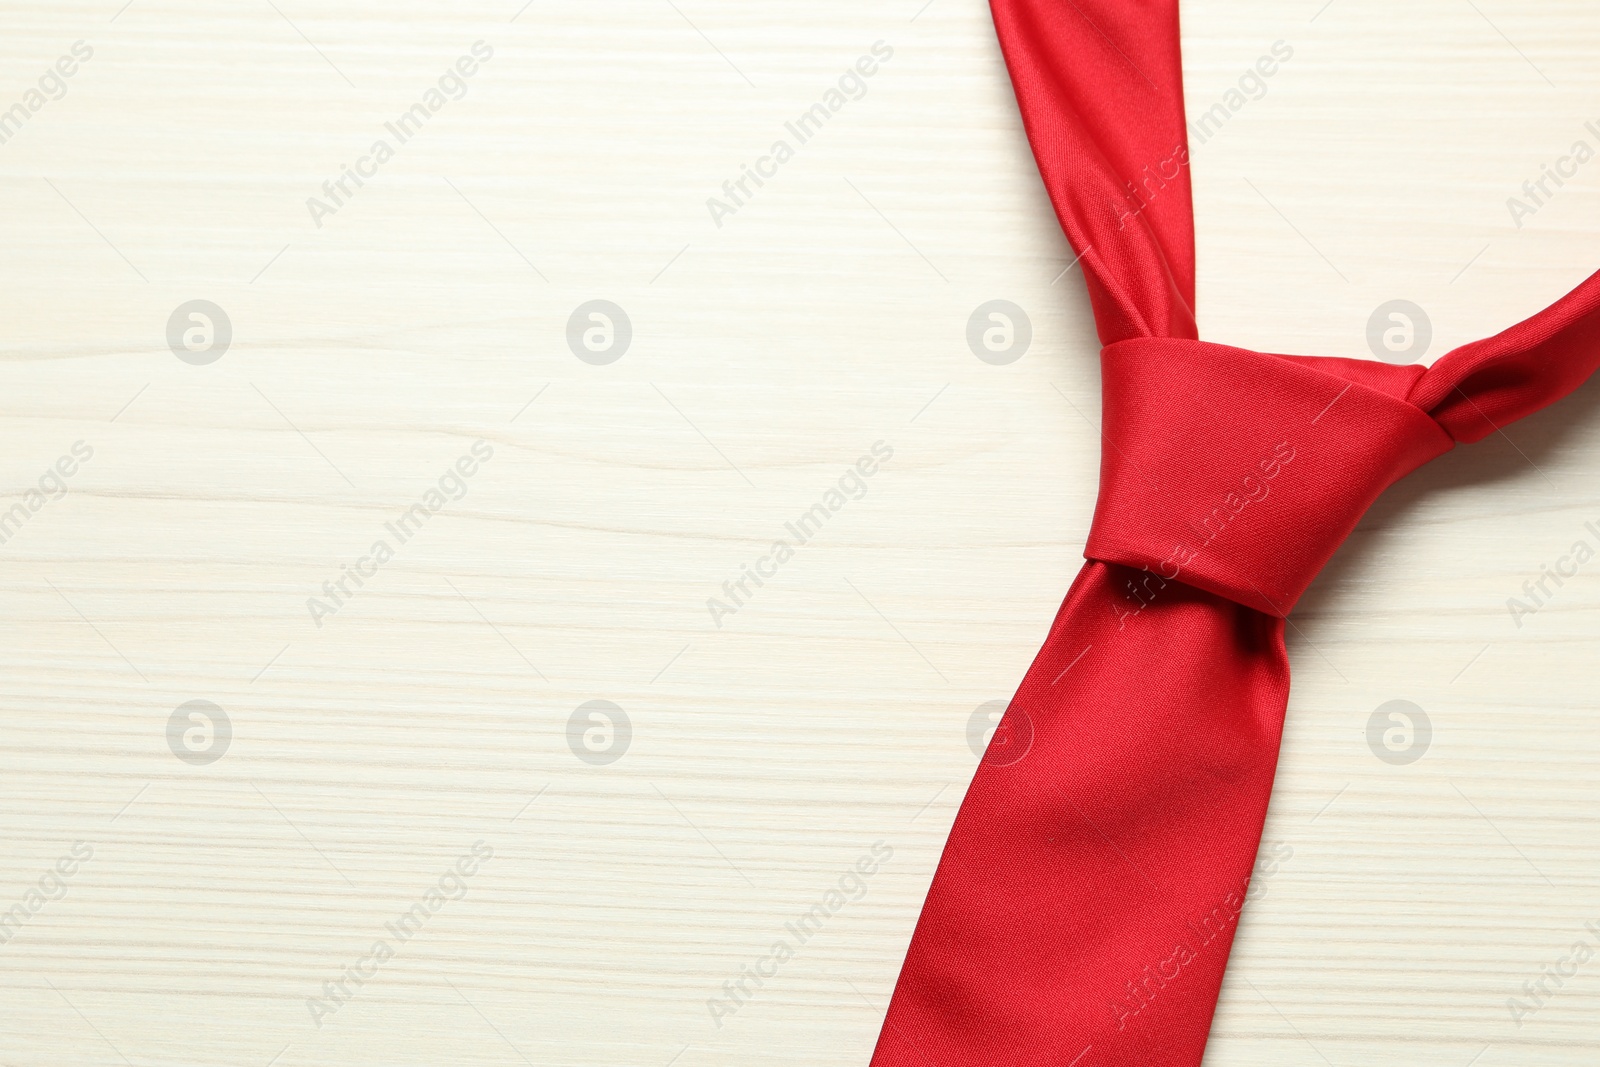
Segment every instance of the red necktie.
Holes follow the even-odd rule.
[[[1081,257],[1102,344],[1104,436],[1099,497],[1081,570],[983,758],[954,824],[917,927],[872,1061],[873,1067],[1197,1067],[1200,1063],[1271,794],[1289,685],[1283,618],[1372,502],[1391,483],[1461,442],[1473,442],[1573,391],[1600,363],[1600,273],[1530,320],[1446,354],[1431,367],[1260,353],[1198,341],[1193,315],[1194,257],[1176,0],[991,0],[995,22],[1040,171],[1066,234]]]

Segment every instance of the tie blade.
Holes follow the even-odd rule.
[[[1288,684],[1280,621],[1175,582],[1130,602],[1126,587],[1140,572],[1090,561],[1069,594],[1047,641],[1006,714],[962,804],[913,938],[874,1058],[873,1067],[948,1067],[996,1063],[1028,1067],[1198,1067],[1259,843],[1277,757]]]

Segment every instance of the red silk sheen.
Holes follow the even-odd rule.
[[[1193,312],[1194,257],[1176,0],[991,0],[995,22],[1039,169],[1064,230],[1080,257],[1103,345],[1102,484],[1081,571],[996,732],[961,805],[908,951],[873,1059],[873,1067],[1199,1067],[1228,956],[1258,857],[1290,685],[1282,619],[1385,487],[1459,443],[1476,441],[1568,394],[1600,367],[1600,273],[1527,321],[1446,354],[1431,367],[1264,353],[1198,341]]]
[[[1194,315],[1195,257],[1176,4],[1170,0],[991,0],[994,21],[1040,172],[1066,236],[1080,256],[1102,344],[1136,336],[1197,337]]]

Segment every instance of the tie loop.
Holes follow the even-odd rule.
[[[1377,497],[1393,482],[1454,447],[1452,437],[1428,414],[1404,399],[1424,369],[1334,359],[1320,360],[1272,355],[1187,339],[1137,338],[1111,344],[1102,351],[1104,442],[1099,496],[1085,554],[1089,558],[1147,570],[1163,581],[1179,581],[1268,614],[1285,616]]]

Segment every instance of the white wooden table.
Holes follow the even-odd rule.
[[[0,1064],[31,1065],[865,1065],[944,837],[975,764],[968,724],[1012,693],[1079,563],[1098,471],[1096,348],[1087,299],[1035,173],[984,4],[615,0],[607,3],[14,0],[0,14],[0,112],[0,505],[0,627]],[[1505,603],[1600,524],[1600,385],[1432,465],[1382,500],[1296,613],[1295,688],[1267,838],[1289,853],[1244,918],[1207,1063],[1216,1067],[1593,1065],[1600,1056],[1600,959],[1585,964],[1518,1021],[1506,1003],[1600,929],[1600,853],[1599,562],[1518,621]],[[1517,219],[1506,201],[1600,130],[1600,16],[1585,3],[1205,0],[1184,6],[1189,112],[1208,112],[1280,40],[1292,53],[1194,153],[1202,331],[1208,339],[1279,351],[1367,357],[1367,318],[1386,300],[1413,300],[1431,319],[1430,358],[1533,313],[1600,266],[1600,160]],[[749,1002],[715,1019],[707,1004],[877,846],[876,870]],[[968,315],[993,298],[1024,308],[1033,336],[1022,358],[996,366],[967,347]],[[1432,735],[1420,759],[1388,763],[1368,745],[1368,719],[1391,699],[1424,709]],[[876,444],[892,452],[791,558],[762,558]],[[805,143],[786,130],[864,57],[874,69]],[[707,604],[759,562],[768,575],[716,619]]]

